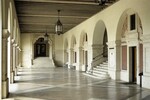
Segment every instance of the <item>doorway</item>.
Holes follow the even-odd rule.
[[[130,47],[129,50],[129,78],[130,76],[129,80],[130,82],[135,83],[136,83],[137,79],[137,58],[136,60],[137,56],[137,52],[136,47]]]
[[[46,53],[47,49],[46,43],[44,42],[44,38],[39,38],[34,45],[34,55],[35,59],[37,57],[46,57]]]
[[[36,45],[35,49],[36,48],[35,50],[37,51],[35,52],[36,54],[35,53],[36,57],[46,57],[46,44],[36,44],[35,47]]]

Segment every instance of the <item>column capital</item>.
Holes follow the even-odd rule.
[[[13,43],[13,46],[17,48],[18,44],[17,43]]]
[[[8,38],[10,34],[8,30],[7,29],[3,29],[2,37],[3,39],[7,39]]]
[[[14,44],[15,44],[15,39],[11,39],[11,43]]]
[[[20,52],[21,50],[21,49],[19,45],[18,44],[17,48]]]
[[[71,48],[70,47],[69,51],[73,51],[75,49]]]
[[[121,45],[121,41],[119,40],[115,40],[117,41],[111,41],[107,42],[107,44],[109,47],[113,47],[120,46]]]
[[[78,50],[83,50],[83,47],[78,47]]]

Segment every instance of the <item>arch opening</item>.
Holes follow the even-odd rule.
[[[142,72],[143,72],[143,46],[141,36],[143,35],[143,31],[142,24],[141,20],[137,12],[132,9],[128,9],[124,11],[119,20],[118,26],[117,29],[116,40],[120,40],[121,42],[121,51],[120,55],[121,61],[121,80],[123,80],[131,82],[138,83],[139,81],[138,74]],[[123,72],[124,70],[124,74]],[[125,75],[127,76],[124,76]]]
[[[81,33],[80,40],[80,47],[82,48],[80,52],[80,56],[79,54],[80,58],[81,63],[80,61],[80,63],[82,68],[79,68],[83,71],[87,71],[88,69],[88,36],[86,32],[82,32],[84,33]]]
[[[93,56],[92,54],[93,58],[93,66],[97,66],[96,65],[101,63],[105,61],[107,61],[108,57],[108,48],[107,44],[108,40],[107,29],[105,23],[101,20],[100,20],[96,23],[93,36]]]

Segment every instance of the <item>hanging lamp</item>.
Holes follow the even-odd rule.
[[[94,1],[99,3],[99,5],[105,5],[106,1],[107,0],[96,0]]]
[[[46,30],[46,34],[45,32],[44,38],[45,42],[48,42],[48,38],[49,36],[47,32],[47,28]]]
[[[101,4],[104,5],[105,5],[106,1],[107,0],[101,0]]]
[[[59,35],[62,34],[63,34],[63,26],[60,20],[60,16],[59,13],[60,15],[60,10],[58,10],[58,19],[55,26],[55,33]]]

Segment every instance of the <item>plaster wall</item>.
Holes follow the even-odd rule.
[[[21,34],[21,40],[22,54],[22,66],[25,67],[31,67],[32,63],[32,35],[30,34]]]
[[[64,56],[63,53],[63,36],[61,35],[55,35],[55,40],[54,45],[55,43],[54,49],[55,47],[54,52],[54,56],[55,54],[54,59],[54,61],[57,67],[58,65],[58,67],[61,66],[62,68],[64,59],[63,56]]]

